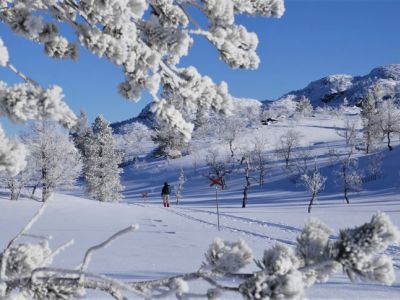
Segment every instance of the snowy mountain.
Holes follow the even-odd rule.
[[[382,94],[384,99],[392,98],[396,99],[400,99],[400,64],[394,64],[374,68],[369,74],[364,76],[338,75],[331,75],[312,82],[306,87],[300,90],[292,91],[279,98],[278,101],[284,99],[290,99],[295,101],[299,100],[302,96],[308,97],[314,106],[322,106],[325,104],[336,105],[342,103],[346,99],[350,105],[355,105],[359,103],[362,98],[366,95],[369,90],[378,88]]]

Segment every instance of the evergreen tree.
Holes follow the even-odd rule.
[[[92,198],[101,201],[114,201],[118,200],[123,196],[119,193],[124,189],[121,184],[119,175],[122,173],[122,169],[118,166],[122,159],[121,154],[116,151],[114,140],[112,135],[112,131],[107,121],[102,116],[98,116],[95,120],[92,126],[92,131],[87,132],[85,139],[85,147],[84,174],[87,185],[87,194]]]

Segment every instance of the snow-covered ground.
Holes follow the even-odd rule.
[[[142,280],[160,278],[197,270],[204,259],[204,254],[212,240],[217,237],[233,241],[243,238],[252,249],[256,258],[261,258],[263,250],[278,242],[293,246],[306,219],[311,215],[319,218],[337,232],[340,228],[350,227],[367,222],[376,211],[386,212],[395,224],[400,227],[399,175],[400,165],[400,146],[389,152],[384,148],[383,177],[377,180],[365,183],[361,192],[350,194],[350,204],[345,204],[340,189],[335,183],[331,174],[334,168],[326,153],[331,149],[341,148],[345,142],[335,132],[344,126],[346,119],[357,121],[359,116],[350,109],[343,118],[330,114],[318,114],[314,117],[283,121],[256,129],[250,129],[242,134],[237,145],[243,147],[250,144],[256,135],[267,141],[271,153],[281,134],[291,128],[299,132],[303,150],[312,151],[328,180],[326,185],[311,213],[307,214],[308,195],[302,186],[296,186],[286,175],[282,167],[284,162],[276,160],[272,163],[264,186],[260,187],[255,183],[251,186],[247,208],[241,208],[244,177],[238,171],[227,179],[228,189],[219,192],[221,230],[218,232],[215,199],[215,189],[209,187],[204,161],[208,149],[212,147],[223,148],[227,146],[209,139],[203,139],[194,143],[192,154],[176,160],[150,160],[137,168],[127,167],[124,174],[125,198],[121,203],[100,203],[82,198],[80,190],[55,195],[42,217],[32,228],[31,233],[52,236],[51,244],[55,247],[70,239],[74,239],[76,243],[55,259],[55,266],[74,267],[80,263],[87,248],[102,241],[115,232],[131,224],[139,224],[139,230],[121,237],[105,249],[95,253],[89,270],[123,280]],[[391,287],[368,283],[350,283],[345,275],[339,274],[330,279],[327,284],[317,284],[305,292],[310,299],[400,299],[400,248],[398,244],[389,248],[386,253],[394,259],[397,280]],[[41,204],[25,198],[14,202],[6,200],[8,194],[1,192],[0,197],[0,245],[5,245],[30,218]],[[172,208],[163,208],[160,198],[161,186],[167,180],[172,186],[177,183],[181,167],[187,178],[180,204],[176,205],[172,197]],[[368,159],[360,152],[360,168],[365,168]],[[141,192],[148,192],[149,198],[141,198]],[[98,299],[103,295],[92,293],[90,297]],[[247,268],[255,270],[255,264]]]

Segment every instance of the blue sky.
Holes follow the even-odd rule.
[[[257,33],[259,37],[258,53],[262,62],[258,70],[254,71],[240,70],[233,70],[218,60],[218,53],[202,38],[197,39],[188,57],[182,60],[183,65],[194,64],[202,74],[208,74],[217,82],[224,80],[228,82],[231,94],[235,96],[259,99],[273,99],[291,90],[302,88],[311,81],[330,74],[344,73],[354,75],[364,75],[377,66],[394,63],[400,63],[400,17],[400,0],[286,0],[286,14],[280,19],[273,19],[249,17],[238,17],[238,22],[244,24],[249,30]],[[63,87],[68,103],[77,114],[80,108],[85,109],[92,120],[98,114],[102,114],[110,121],[114,122],[135,116],[150,100],[146,97],[137,104],[122,99],[117,92],[117,84],[123,80],[122,72],[118,67],[83,50],[78,61],[60,61],[47,58],[43,53],[42,47],[11,34],[4,25],[0,23],[0,34],[9,49],[12,62],[20,69],[43,85],[57,84]],[[5,69],[0,69],[0,80],[8,82],[17,82],[18,78]],[[10,132],[15,132],[14,128],[2,120],[3,125]]]

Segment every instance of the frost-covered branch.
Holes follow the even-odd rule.
[[[113,241],[119,237],[129,232],[134,231],[138,229],[138,225],[132,225],[130,226],[117,232],[104,241],[96,245],[89,248],[86,252],[83,259],[82,263],[80,267],[80,272],[82,272],[86,271],[90,262],[93,252],[101,249],[105,247]]]

